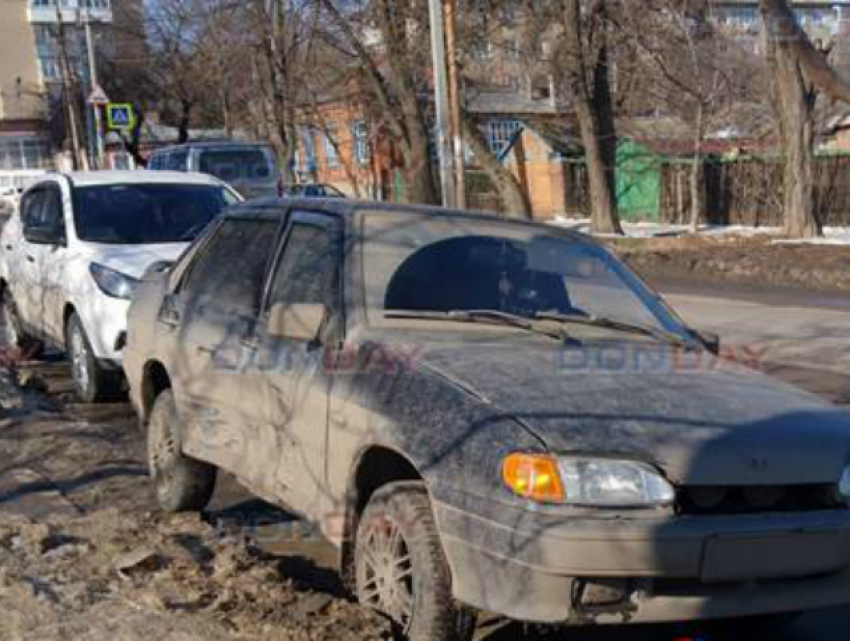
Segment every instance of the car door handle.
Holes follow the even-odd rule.
[[[7,251],[11,251],[13,250],[13,246],[11,244],[7,244],[6,243],[5,248]]]
[[[217,351],[216,348],[205,346],[199,346],[195,348],[198,353],[211,356],[216,354]]]
[[[31,263],[35,263],[36,262],[34,257],[30,255],[26,255],[26,260]]]

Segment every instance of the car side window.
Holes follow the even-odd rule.
[[[35,227],[39,225],[41,219],[45,195],[43,189],[34,189],[29,191],[23,196],[20,207],[20,215],[22,227],[25,238],[27,238],[28,233]]]
[[[21,216],[24,236],[28,242],[43,243],[48,242],[63,245],[66,241],[66,234],[64,213],[61,190],[55,185],[46,185],[28,193],[22,203]]]
[[[247,315],[258,315],[265,277],[277,238],[278,222],[246,219],[231,219],[223,222],[195,260],[182,284],[181,291],[187,298],[190,305],[200,302]]]
[[[57,243],[64,243],[66,240],[66,228],[62,194],[61,189],[55,185],[51,185],[45,190],[44,213],[44,220],[45,226]]]
[[[339,293],[339,271],[341,259],[337,240],[339,227],[335,219],[327,216],[310,216],[309,219],[295,219],[291,226],[286,243],[271,284],[267,304],[267,310],[278,304],[324,304],[331,311],[338,307]]]

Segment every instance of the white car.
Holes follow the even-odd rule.
[[[34,356],[45,343],[64,349],[71,359],[75,389],[81,401],[94,402],[112,394],[122,381],[121,363],[126,334],[127,314],[136,285],[147,270],[156,263],[175,261],[189,244],[224,208],[242,199],[231,187],[211,176],[182,173],[135,171],[52,174],[37,182],[23,194],[19,208],[4,227],[0,239],[0,284],[7,335],[11,344]]]

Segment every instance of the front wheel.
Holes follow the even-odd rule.
[[[73,312],[66,323],[66,350],[70,359],[72,368],[72,376],[76,395],[83,403],[94,403],[109,399],[115,394],[120,385],[120,374],[105,369],[99,364],[83,326],[82,322],[77,314]]]
[[[456,603],[452,596],[450,571],[446,561],[426,490],[421,483],[404,482],[387,485],[373,495],[364,511],[357,531],[354,554],[357,595],[361,604],[384,614],[392,620],[397,637],[414,641],[469,641],[475,631],[475,618],[472,612]]]

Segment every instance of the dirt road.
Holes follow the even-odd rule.
[[[71,639],[235,639],[389,639],[387,623],[347,602],[339,581],[330,570],[331,551],[290,515],[247,496],[227,478],[220,484],[212,508],[202,517],[158,515],[146,477],[143,440],[127,404],[86,407],[72,403],[67,365],[57,359],[23,366],[22,379],[35,372],[49,390],[20,393],[0,376],[0,613],[0,641]],[[767,370],[850,409],[850,344],[846,339],[849,314],[839,304],[806,306],[799,300],[775,299],[708,298],[675,292],[669,297],[688,319],[703,328],[721,331],[732,348],[755,347]],[[551,641],[663,641],[699,632],[692,626],[601,630],[585,632],[537,631],[486,620],[478,636],[481,641],[512,641],[536,638]],[[809,615],[787,633],[770,641],[845,641],[849,608]]]

